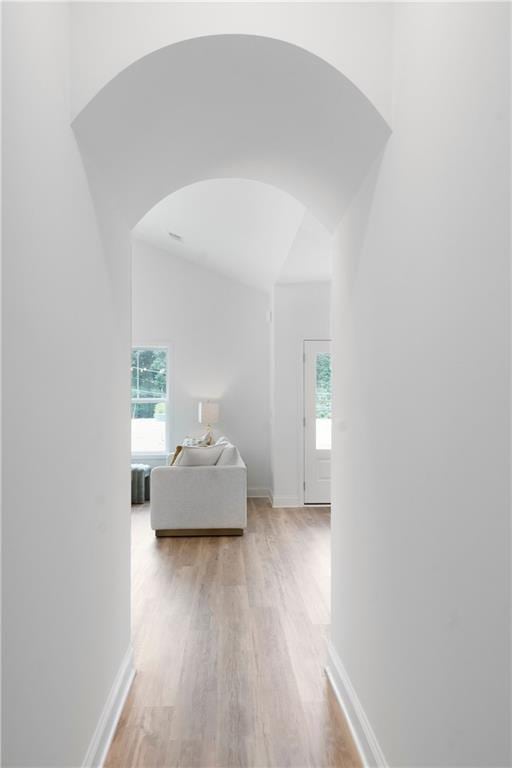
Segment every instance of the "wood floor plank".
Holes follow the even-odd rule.
[[[362,768],[347,726],[324,673],[329,622],[330,560],[329,512],[324,508],[272,509],[266,500],[248,500],[248,527],[243,537],[155,539],[149,525],[149,505],[137,506],[132,510],[132,560],[133,642],[137,674],[128,697],[105,764],[106,768],[317,768]]]

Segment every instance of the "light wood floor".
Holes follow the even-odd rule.
[[[136,675],[106,762],[106,768],[129,768],[133,766],[211,768],[336,766],[342,768],[361,768],[359,760],[344,720],[323,671],[329,622],[329,510],[322,508],[272,510],[264,500],[250,500],[248,529],[243,537],[156,539],[149,525],[148,505],[133,509],[133,629]]]

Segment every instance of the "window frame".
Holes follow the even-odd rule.
[[[130,415],[134,404],[155,404],[161,402],[166,403],[165,434],[165,446],[163,451],[133,451],[131,445],[131,455],[132,459],[159,459],[168,455],[170,449],[171,439],[170,430],[171,418],[170,375],[172,354],[172,349],[170,343],[158,341],[149,343],[145,342],[132,341],[130,353],[130,364],[131,362],[131,354],[137,349],[165,351],[166,353],[167,370],[166,375],[166,393],[165,397],[157,397],[135,398],[131,397],[131,375],[130,378]],[[130,424],[133,419],[131,417]]]

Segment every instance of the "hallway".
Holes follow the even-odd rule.
[[[248,529],[243,537],[163,539],[157,541],[148,523],[149,505],[132,508],[132,580],[134,656],[137,673],[106,762],[107,768],[127,768],[131,766],[193,766],[197,768],[239,766],[325,766],[353,768],[360,765],[350,734],[323,671],[329,622],[330,539],[329,512],[321,508],[273,509],[264,500],[248,500]]]
[[[10,768],[255,767],[501,768],[512,765],[512,469],[511,112],[512,6],[510,2],[127,2],[21,2],[2,3],[2,446],[1,764]],[[248,532],[240,539],[156,540],[150,529],[147,506],[131,509],[129,465],[165,466],[174,447],[210,428],[232,441],[246,466],[247,496],[273,502],[250,501]],[[330,339],[332,406],[324,400],[327,365],[308,366],[308,347]],[[155,351],[152,364],[133,368],[148,375],[148,387],[130,387],[132,349]],[[315,428],[321,417],[331,421],[330,468]],[[198,412],[200,403],[218,403],[218,421],[208,426]],[[198,485],[197,508],[226,509]],[[301,504],[331,501],[333,514]],[[309,496],[313,479],[331,494]],[[242,509],[246,492],[239,484],[236,500]],[[353,726],[356,754],[342,712]]]

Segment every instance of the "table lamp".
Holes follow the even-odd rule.
[[[219,421],[219,414],[220,410],[219,403],[213,401],[208,400],[199,402],[199,411],[198,415],[199,419],[199,423],[206,427],[208,432],[209,442],[213,442],[213,437],[211,427]]]

